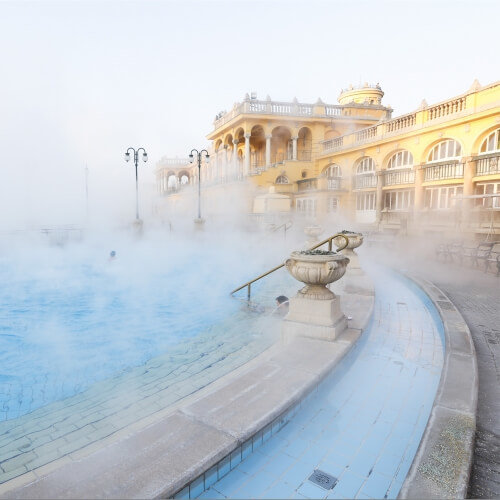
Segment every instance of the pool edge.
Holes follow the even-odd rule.
[[[477,401],[478,397],[478,378],[476,353],[469,327],[460,313],[446,294],[432,283],[410,274],[404,274],[426,293],[436,308],[444,325],[445,349],[445,357],[439,385],[429,419],[418,449],[398,497],[402,499],[411,498],[466,498],[472,464],[475,438]]]

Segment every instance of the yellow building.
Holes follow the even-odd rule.
[[[213,131],[206,136],[212,143],[210,162],[202,167],[202,181],[214,194],[221,191],[214,187],[249,179],[255,187],[252,191],[247,210],[257,212],[290,210],[321,220],[339,214],[358,227],[397,232],[468,232],[480,238],[500,232],[500,185],[500,82],[482,87],[477,82],[464,94],[430,106],[424,101],[417,111],[391,119],[392,109],[382,105],[383,92],[378,84],[341,90],[337,105],[325,104],[319,99],[315,104],[262,100],[247,95],[243,102],[235,104],[232,111],[217,114]],[[177,192],[182,183],[196,182],[197,168],[168,164],[174,160],[164,160],[158,164],[157,175],[160,193]],[[270,191],[274,200],[272,204],[261,202]]]

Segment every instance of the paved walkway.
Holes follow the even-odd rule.
[[[201,498],[385,498],[396,498],[416,453],[432,407],[440,377],[443,361],[442,333],[437,313],[430,304],[429,309],[422,294],[408,282],[385,272],[375,276],[376,296],[373,322],[360,341],[335,370],[302,405],[300,409],[283,428],[265,442],[254,446],[254,451],[237,466],[202,494]],[[308,479],[316,468],[339,479],[333,489],[322,489]]]

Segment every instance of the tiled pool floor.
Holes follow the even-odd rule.
[[[370,272],[376,284],[376,298],[373,320],[360,342],[346,357],[334,372],[302,403],[301,407],[284,427],[199,497],[208,498],[396,498],[413,460],[427,422],[434,401],[443,363],[442,325],[428,298],[409,281],[383,271]],[[325,490],[307,480],[316,468],[339,479],[333,490]]]
[[[100,441],[133,423],[162,411],[252,359],[275,342],[279,334],[280,318],[271,315],[251,312],[243,308],[219,323],[212,325],[208,324],[202,334],[173,346],[166,353],[148,360],[145,364],[131,368],[93,385],[87,390],[68,398],[51,403],[12,420],[0,421],[0,484],[59,459],[75,453],[91,444],[98,446]],[[276,290],[286,293],[296,288],[296,283],[287,274],[283,273],[254,291],[256,302],[273,308]]]

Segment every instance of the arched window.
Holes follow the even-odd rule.
[[[356,174],[360,174],[371,173],[375,171],[375,165],[373,160],[369,157],[366,157],[361,159],[358,163],[356,171]]]
[[[449,159],[458,159],[461,155],[461,145],[456,141],[452,139],[448,139],[440,142],[433,147],[429,153],[428,162],[434,162],[441,161]]]
[[[500,128],[494,131],[486,137],[482,143],[480,150],[480,153],[489,153],[496,152],[500,150]]]
[[[289,180],[285,175],[281,175],[277,177],[275,181],[275,184],[289,184]]]
[[[335,164],[331,164],[323,170],[324,174],[328,179],[341,177],[341,170],[340,166]]]
[[[401,168],[408,168],[413,166],[413,156],[409,151],[403,150],[394,154],[389,160],[387,167],[388,169]]]
[[[180,180],[181,185],[184,185],[189,183],[189,178],[188,176],[184,174],[184,176],[183,174]]]

